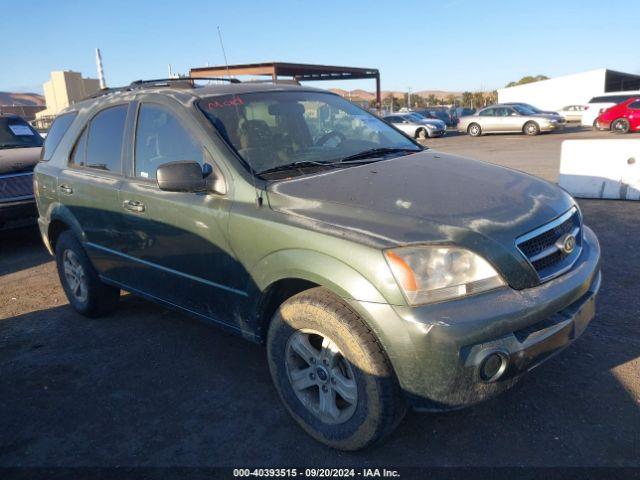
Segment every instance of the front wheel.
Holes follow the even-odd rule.
[[[476,123],[471,123],[473,124],[470,124],[467,130],[467,132],[470,136],[477,137],[481,135],[482,131],[480,125]]]
[[[416,134],[416,138],[420,140],[426,140],[428,137],[427,131],[424,129],[419,129]]]
[[[523,130],[526,135],[533,136],[537,135],[540,133],[540,129],[537,123],[533,122],[528,122],[524,125]]]
[[[611,125],[611,130],[616,133],[623,134],[625,134],[629,132],[630,128],[630,124],[628,120],[623,118],[619,119],[616,119]]]
[[[65,293],[72,307],[78,312],[88,317],[97,317],[108,314],[116,308],[119,300],[120,292],[118,288],[104,284],[99,277],[82,246],[71,231],[66,231],[61,234],[56,243],[55,251],[58,274]]]
[[[357,450],[368,446],[394,429],[403,417],[406,410],[394,373],[377,339],[361,318],[340,299],[324,288],[316,288],[301,293],[287,300],[274,316],[268,332],[267,349],[270,370],[276,388],[284,404],[292,416],[304,430],[317,440],[331,447],[343,450]]]

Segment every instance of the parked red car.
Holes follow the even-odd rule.
[[[627,133],[631,131],[640,131],[640,96],[631,98],[621,103],[607,109],[598,116],[597,121],[597,128],[604,130],[610,130],[617,133]]]

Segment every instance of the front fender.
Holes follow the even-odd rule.
[[[382,295],[364,276],[354,269],[336,258],[312,250],[296,249],[288,249],[271,253],[258,262],[252,269],[250,273],[258,288],[263,292],[270,285],[279,280],[290,278],[295,278],[312,282],[327,288],[344,299],[378,303],[388,303]]]

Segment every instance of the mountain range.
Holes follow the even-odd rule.
[[[0,92],[0,105],[5,106],[45,106],[45,100],[43,96],[39,94],[33,93],[20,93],[4,92]]]

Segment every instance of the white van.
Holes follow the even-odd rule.
[[[595,123],[599,115],[608,108],[618,104],[640,94],[640,90],[636,90],[634,91],[628,91],[614,92],[594,97],[585,106],[582,116],[581,124],[584,126],[596,127]]]

